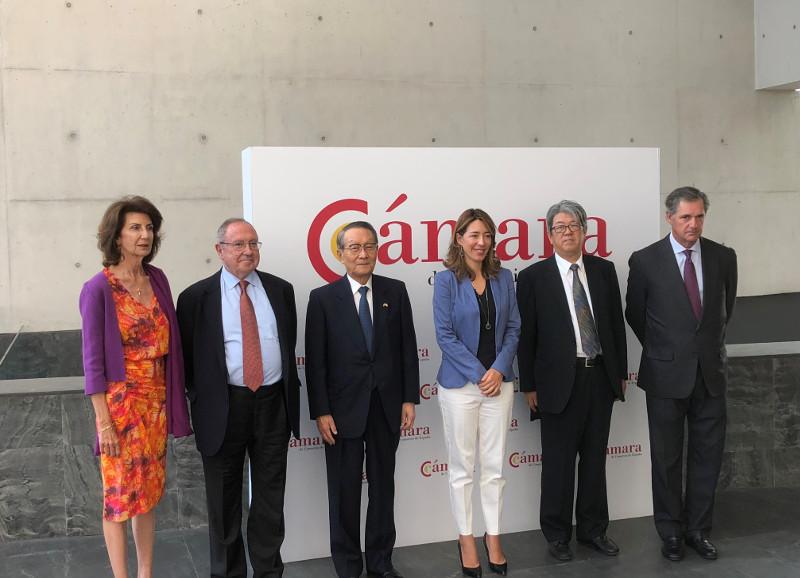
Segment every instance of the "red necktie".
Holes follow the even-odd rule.
[[[686,255],[684,267],[684,282],[691,306],[695,316],[698,321],[702,319],[702,307],[696,270],[691,258],[692,252],[691,248],[682,252]]]
[[[244,383],[250,390],[255,391],[260,387],[263,381],[263,366],[257,321],[253,305],[246,290],[249,283],[245,280],[240,280],[240,314],[242,333],[243,363]]]

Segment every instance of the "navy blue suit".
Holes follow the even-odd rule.
[[[361,326],[348,277],[311,291],[306,323],[306,372],[311,419],[326,415],[332,415],[338,432],[335,445],[326,445],[326,455],[329,501],[331,552],[339,576],[359,576],[362,570],[359,523],[363,465],[365,452],[369,499],[366,524],[365,547],[367,571],[382,573],[391,568],[391,555],[396,536],[394,521],[394,478],[395,452],[398,447],[403,403],[419,404],[419,374],[417,345],[410,302],[403,282],[372,274],[374,344],[370,355]]]

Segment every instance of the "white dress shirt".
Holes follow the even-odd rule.
[[[582,348],[582,344],[573,296],[573,274],[570,268],[572,263],[555,254],[555,258],[566,296],[574,332],[576,345],[576,357],[587,357]],[[589,288],[582,257],[582,255],[576,262],[578,269],[577,273],[586,293],[592,315],[594,317],[591,294]]]
[[[347,278],[350,284],[353,295],[356,312],[358,313],[359,306],[361,298],[359,291],[362,285],[347,274]],[[371,275],[367,282],[362,286],[366,286],[369,289],[366,294],[368,304],[370,313],[370,317],[374,327],[373,302],[372,279]]]

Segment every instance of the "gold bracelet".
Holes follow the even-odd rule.
[[[113,427],[113,424],[110,424],[100,429],[99,432],[101,433],[110,429]]]

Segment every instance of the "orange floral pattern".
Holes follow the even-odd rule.
[[[111,286],[123,343],[126,375],[126,382],[109,382],[106,397],[113,422],[119,438],[120,455],[116,457],[100,455],[104,492],[104,520],[119,522],[149,511],[157,504],[163,494],[165,482],[167,427],[165,362],[169,341],[169,324],[155,297],[148,306],[136,300],[109,270],[105,269],[105,274]]]

